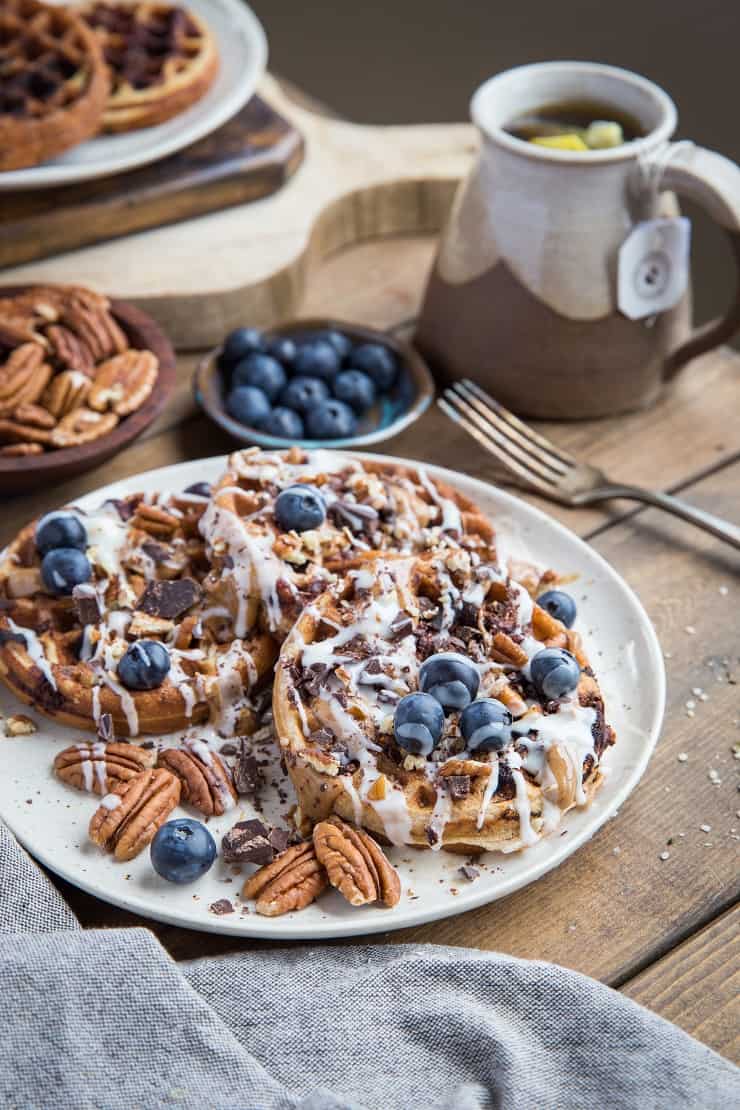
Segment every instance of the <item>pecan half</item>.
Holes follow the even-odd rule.
[[[400,899],[401,887],[399,876],[373,838],[363,830],[354,828],[335,816],[317,825],[312,833],[317,857],[326,869],[330,883],[355,907],[380,900],[388,907],[395,906]]]
[[[43,446],[39,443],[24,442],[7,445],[0,448],[0,457],[25,457],[43,454],[44,450]]]
[[[0,416],[7,416],[20,405],[27,403],[34,403],[41,397],[52,375],[51,366],[44,361],[45,355],[41,347],[34,343],[29,343],[15,349],[0,368]]]
[[[137,507],[136,513],[132,521],[132,526],[141,530],[158,539],[171,539],[180,524],[178,518],[168,513],[157,505],[151,505],[141,502]]]
[[[121,416],[127,415],[139,408],[150,395],[156,381],[159,363],[157,357],[150,351],[128,350],[102,363],[97,369],[94,382],[88,398],[88,404],[99,412],[109,408]]]
[[[59,448],[81,445],[98,439],[112,431],[119,421],[119,417],[114,413],[100,413],[83,407],[68,412],[50,434],[52,445]]]
[[[137,774],[153,766],[154,753],[126,743],[94,741],[84,741],[69,747],[58,753],[52,766],[57,777],[67,784],[76,788],[101,795],[107,794],[120,784],[128,781]]]
[[[9,419],[0,418],[0,443],[26,443],[47,444],[51,443],[52,431]]]
[[[70,369],[57,374],[48,384],[41,398],[42,404],[53,416],[59,419],[75,409],[81,408],[85,404],[91,385],[89,378],[80,370]]]
[[[20,423],[39,428],[48,430],[54,427],[56,423],[54,416],[45,408],[40,405],[32,403],[25,403],[19,405],[14,411],[12,415],[14,420]]]
[[[115,354],[125,352],[129,346],[127,338],[106,307],[84,304],[81,298],[76,297],[64,306],[63,321],[84,343],[91,353],[94,360],[98,362]]]
[[[151,770],[146,770],[123,782],[103,798],[89,825],[89,838],[104,850],[113,854],[116,860],[125,861],[135,858],[152,840],[180,800],[180,780],[162,767]]]
[[[91,351],[84,342],[77,335],[64,325],[51,325],[46,331],[53,358],[63,369],[80,372],[90,378],[94,376],[95,364]]]
[[[182,784],[182,798],[207,816],[220,816],[233,807],[237,799],[230,771],[216,752],[212,751],[204,741],[194,740],[184,740],[182,748],[168,748],[159,754],[159,764],[177,776]]]
[[[277,916],[304,908],[315,900],[327,886],[327,875],[317,857],[312,842],[306,842],[290,848],[275,860],[260,869],[245,882],[242,893],[244,898],[255,899],[257,912],[264,916]]]

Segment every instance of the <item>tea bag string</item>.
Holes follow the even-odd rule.
[[[642,187],[655,197],[659,194],[663,178],[669,165],[675,160],[695,149],[695,143],[690,140],[682,140],[675,143],[666,142],[655,151],[641,153],[638,157],[637,161]]]

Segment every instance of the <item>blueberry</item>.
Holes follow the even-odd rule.
[[[296,374],[312,377],[316,377],[329,382],[338,371],[341,363],[341,359],[334,346],[326,340],[313,340],[305,343],[299,347],[294,360],[294,369]]]
[[[540,697],[547,701],[559,699],[576,689],[580,676],[580,666],[576,658],[566,649],[555,647],[542,649],[531,659],[530,670],[532,681]]]
[[[227,412],[241,424],[253,427],[259,427],[271,411],[270,401],[262,389],[248,385],[242,385],[232,390],[228,396],[226,403]]]
[[[232,367],[252,353],[264,350],[265,339],[261,332],[253,328],[243,327],[231,332],[225,340],[220,360],[222,367]]]
[[[285,406],[303,415],[307,414],[312,408],[329,397],[329,387],[322,379],[302,376],[296,376],[288,384],[280,395],[280,404]]]
[[[537,604],[548,612],[551,616],[560,621],[569,629],[574,624],[577,612],[575,602],[571,595],[563,591],[557,590],[549,590],[537,598]]]
[[[471,702],[464,710],[460,718],[460,729],[469,751],[499,751],[506,747],[511,738],[512,715],[503,703],[494,698],[483,698]]]
[[[35,541],[38,552],[43,556],[51,550],[59,548],[74,548],[84,551],[87,546],[87,536],[85,528],[79,518],[71,513],[61,512],[52,512],[43,516],[37,525],[35,533]]]
[[[151,844],[150,855],[152,866],[161,878],[174,883],[183,884],[195,881],[207,872],[215,860],[217,850],[215,840],[205,825],[198,821],[187,818],[179,818],[166,823],[159,828]]]
[[[77,548],[60,547],[50,550],[44,557],[41,564],[41,575],[44,585],[54,595],[67,595],[71,594],[75,586],[88,582],[92,576],[92,568],[85,554]]]
[[[438,701],[446,713],[463,709],[476,697],[479,686],[479,674],[476,668],[466,656],[456,653],[439,653],[428,658],[422,665],[419,672],[419,686],[422,691],[429,694]]]
[[[133,690],[151,690],[160,686],[169,672],[171,663],[167,649],[157,641],[142,639],[132,644],[121,658],[117,668],[118,677],[125,688]]]
[[[304,428],[303,421],[297,413],[288,408],[280,406],[273,409],[262,423],[261,430],[273,436],[288,439],[296,440],[304,438]]]
[[[333,381],[332,388],[335,396],[350,406],[357,415],[361,415],[371,407],[375,400],[375,386],[371,378],[362,371],[351,368],[340,372]]]
[[[267,341],[266,350],[269,355],[281,363],[284,367],[289,368],[292,366],[297,352],[297,346],[295,342],[286,336],[277,336]]]
[[[398,373],[398,363],[395,354],[387,347],[379,343],[367,343],[354,348],[349,360],[353,368],[361,370],[370,376],[380,391],[385,391],[391,388],[395,381]]]
[[[413,693],[402,698],[397,704],[394,716],[394,735],[400,747],[412,754],[419,755],[429,755],[441,738],[444,725],[444,713],[439,702],[426,693]]]
[[[210,483],[206,482],[196,482],[187,487],[183,492],[192,495],[205,498],[209,498],[211,494],[212,490]]]
[[[327,342],[334,348],[341,361],[347,358],[352,348],[352,341],[343,333],[335,329],[330,329],[318,333],[315,337],[315,339]]]
[[[259,352],[251,354],[237,364],[234,369],[232,379],[232,387],[249,386],[261,389],[267,396],[270,401],[274,402],[285,385],[287,378],[284,368],[275,358]]]
[[[330,399],[323,402],[312,410],[307,417],[307,428],[310,438],[326,440],[348,438],[355,434],[357,426],[357,421],[352,409],[341,400]]]
[[[319,527],[326,518],[326,503],[320,492],[314,486],[298,483],[285,488],[278,496],[275,503],[275,518],[281,530],[302,532]]]

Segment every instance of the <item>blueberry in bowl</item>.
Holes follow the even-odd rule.
[[[225,337],[223,346],[206,357],[199,366],[194,379],[195,400],[217,424],[239,441],[268,448],[285,449],[295,445],[304,447],[359,448],[392,437],[415,420],[430,404],[434,394],[433,379],[424,361],[414,348],[395,337],[358,325],[325,319],[295,321],[261,331],[243,326]]]

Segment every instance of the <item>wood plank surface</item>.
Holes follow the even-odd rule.
[[[626,518],[627,504],[610,513],[546,508],[582,535],[594,535],[593,544],[637,590],[656,626],[665,651],[669,681],[667,718],[661,741],[643,781],[619,813],[590,843],[544,879],[500,902],[442,922],[377,938],[394,942],[420,941],[464,945],[553,960],[618,985],[672,1019],[684,1014],[684,1026],[721,1051],[728,1048],[722,1025],[733,990],[731,979],[714,970],[714,956],[693,957],[704,928],[723,921],[738,896],[738,765],[730,749],[740,738],[739,671],[737,625],[740,559],[735,552],[694,529],[651,509]],[[547,425],[546,434],[624,480],[682,490],[689,500],[738,521],[738,425],[727,416],[737,409],[739,356],[725,350],[694,363],[655,409],[613,421]],[[322,266],[301,309],[305,316],[323,312],[380,326],[395,326],[413,317],[434,246],[425,238],[366,245],[334,257]],[[5,504],[1,538],[6,539],[29,517],[113,479],[157,466],[229,450],[229,440],[194,412],[188,384],[195,357],[180,359],[180,387],[170,407],[149,434],[104,468],[64,486]],[[383,449],[440,464],[490,479],[496,475],[482,451],[435,411]],[[222,952],[261,943],[208,936],[147,922],[177,959]],[[140,920],[59,883],[85,926],[142,924]],[[687,951],[697,974],[681,975],[681,951]],[[707,1008],[701,966],[712,983],[712,1006]],[[731,946],[736,938],[722,926],[721,947]],[[691,693],[698,688],[708,695],[706,702]],[[710,781],[709,770],[718,772],[719,786]]]
[[[640,974],[622,985],[621,990],[631,998],[676,1024],[693,1036],[713,1047],[736,1064],[740,1064],[740,935],[740,906],[735,906]]]

